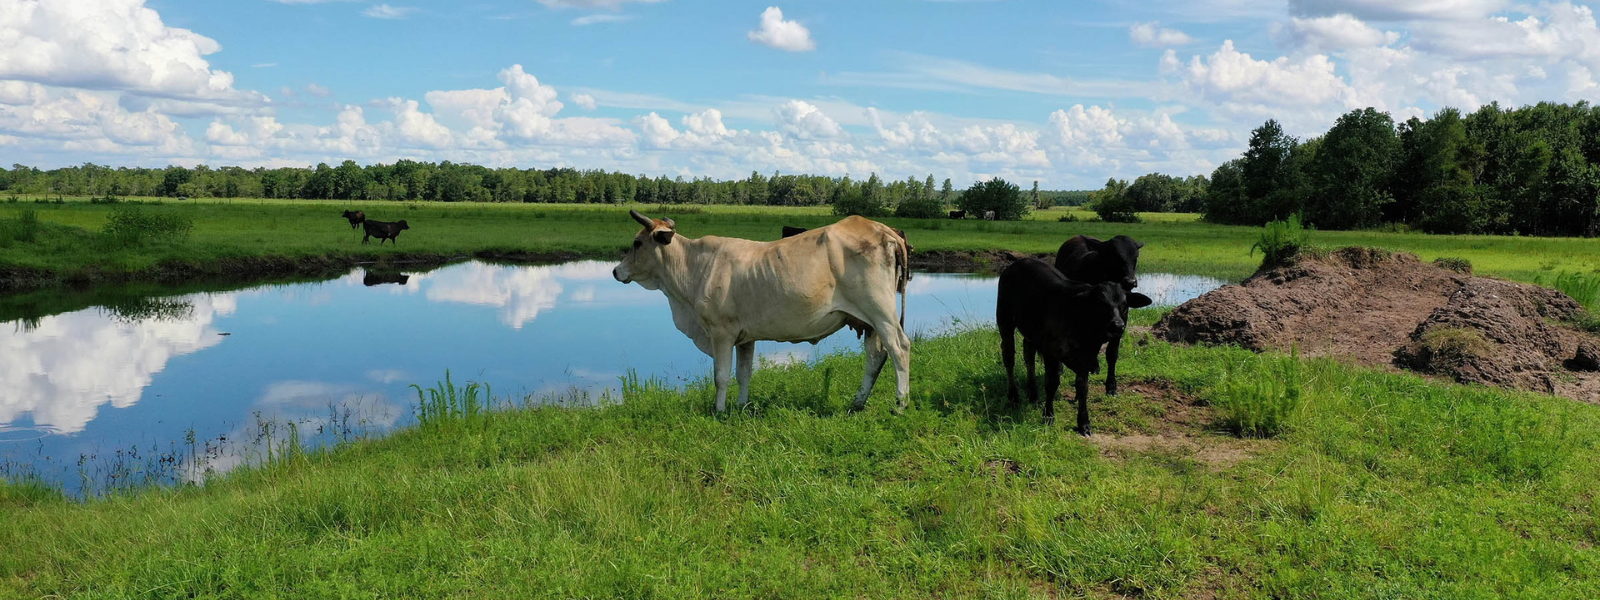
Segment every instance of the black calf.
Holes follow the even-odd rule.
[[[1105,242],[1093,237],[1079,235],[1064,242],[1059,249],[1055,261],[1055,266],[1067,279],[1092,284],[1111,282],[1120,284],[1124,290],[1130,291],[1138,285],[1136,270],[1140,249],[1144,244],[1123,235],[1116,236]],[[1107,342],[1106,351],[1108,370],[1105,386],[1107,394],[1116,395],[1118,390],[1115,364],[1119,355],[1122,335]],[[1125,321],[1129,315],[1125,306],[1120,313]]]
[[[1002,271],[998,284],[997,321],[1001,337],[1002,358],[1008,382],[1008,398],[1013,402],[1019,401],[1014,375],[1015,333],[1022,332],[1029,400],[1038,400],[1034,372],[1035,353],[1042,354],[1045,362],[1046,396],[1043,413],[1046,422],[1054,422],[1054,401],[1058,394],[1063,365],[1075,373],[1075,399],[1077,403],[1077,431],[1084,436],[1091,433],[1087,404],[1089,373],[1098,372],[1100,348],[1112,340],[1120,338],[1126,326],[1124,306],[1136,308],[1148,306],[1152,300],[1142,294],[1126,292],[1120,285],[1112,283],[1087,284],[1069,280],[1047,262],[1025,257]]]

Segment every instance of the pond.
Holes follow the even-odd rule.
[[[468,262],[416,273],[378,274],[357,270],[337,280],[145,299],[0,324],[0,476],[38,475],[73,492],[191,476],[170,467],[185,461],[218,471],[250,458],[233,448],[285,436],[284,424],[295,423],[299,440],[309,443],[373,434],[410,422],[416,396],[411,384],[433,385],[450,369],[455,382],[486,381],[498,395],[598,394],[617,387],[627,371],[680,383],[708,374],[711,360],[674,328],[664,295],[612,280],[613,263],[589,261],[547,266],[516,266]],[[908,287],[907,332],[933,334],[962,322],[992,322],[996,280],[989,276],[917,273]],[[1140,290],[1164,306],[1181,303],[1226,282],[1208,277],[1142,273]],[[817,345],[761,342],[757,351],[769,362],[805,361],[832,351],[859,351],[859,341],[847,330]]]

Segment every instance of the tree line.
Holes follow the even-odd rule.
[[[585,203],[728,204],[794,206],[833,205],[836,214],[940,218],[966,194],[948,178],[937,184],[933,175],[886,181],[871,173],[867,179],[754,172],[740,180],[633,175],[601,170],[491,168],[468,164],[403,160],[390,164],[363,165],[347,160],[337,166],[322,164],[309,168],[262,168],[218,167],[114,168],[92,164],[47,170],[21,165],[0,169],[0,191],[11,194],[360,200]],[[1035,181],[1032,192],[1013,199],[1039,206],[1083,204],[1088,193],[1039,190]],[[1018,209],[1004,209],[1005,214],[1021,214]]]
[[[1305,222],[1324,229],[1357,229],[1398,225],[1438,234],[1509,234],[1592,237],[1600,234],[1600,109],[1581,102],[1575,105],[1544,103],[1509,110],[1491,103],[1465,116],[1455,108],[1444,108],[1427,120],[1414,117],[1396,125],[1388,113],[1368,108],[1345,113],[1325,134],[1302,141],[1286,134],[1273,119],[1253,131],[1244,155],[1214,170],[1201,209],[1206,220],[1220,223],[1257,225],[1299,214]]]

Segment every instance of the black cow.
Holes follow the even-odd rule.
[[[1117,283],[1126,291],[1132,291],[1138,284],[1136,272],[1140,249],[1144,244],[1124,235],[1115,236],[1108,241],[1102,241],[1093,237],[1079,235],[1063,243],[1059,249],[1055,261],[1055,267],[1066,277],[1076,281],[1093,284],[1105,282]],[[1110,395],[1117,395],[1116,363],[1120,352],[1121,335],[1109,342],[1106,348],[1107,364],[1106,392]],[[1120,316],[1126,321],[1128,314],[1125,306]]]
[[[953,210],[948,213],[949,219],[956,220],[966,219],[966,211],[962,210]]]
[[[387,284],[407,285],[410,276],[407,274],[392,272],[377,272],[367,271],[363,277],[363,285],[369,287]]]
[[[1151,304],[1151,299],[1141,294],[1128,292],[1116,283],[1087,284],[1068,279],[1047,262],[1033,258],[1024,258],[1007,267],[999,277],[996,320],[1001,336],[1002,358],[1008,382],[1008,397],[1014,404],[1018,399],[1014,375],[1015,333],[1022,332],[1029,400],[1038,400],[1034,372],[1035,353],[1042,355],[1045,363],[1046,393],[1043,415],[1047,423],[1054,423],[1054,402],[1057,397],[1063,365],[1074,372],[1078,434],[1087,435],[1091,433],[1087,404],[1089,373],[1098,372],[1100,347],[1121,337],[1126,326],[1125,307],[1143,307]]]
[[[363,211],[355,211],[345,210],[341,215],[348,220],[352,229],[355,229],[360,224],[365,221],[365,216]]]
[[[782,226],[782,237],[785,238],[800,234],[809,230],[806,228],[787,226]]]
[[[361,243],[366,244],[372,236],[380,238],[380,246],[385,239],[392,240],[397,244],[397,238],[401,231],[409,229],[408,223],[404,219],[397,222],[384,222],[367,220],[362,223],[366,232]]]

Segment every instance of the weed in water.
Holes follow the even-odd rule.
[[[472,382],[464,387],[458,387],[454,384],[448,369],[444,379],[433,388],[423,388],[413,383],[411,387],[417,391],[418,399],[416,414],[419,425],[426,427],[436,427],[447,423],[473,420],[483,415],[488,409],[492,393],[487,384]]]

